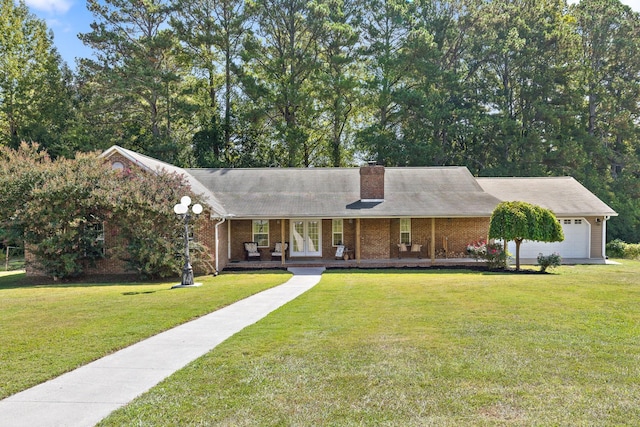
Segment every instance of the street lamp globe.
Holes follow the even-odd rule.
[[[176,204],[173,209],[176,214],[181,215],[186,214],[188,210],[188,205],[186,205],[179,203],[180,204]]]

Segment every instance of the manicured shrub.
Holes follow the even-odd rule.
[[[561,265],[562,259],[558,253],[554,253],[546,256],[540,253],[537,258],[537,263],[540,267],[541,272],[545,272],[549,268],[557,267]]]
[[[490,221],[489,237],[502,240],[506,243],[511,240],[515,241],[516,249],[516,270],[520,270],[520,246],[523,240],[529,240],[545,242],[550,242],[563,241],[564,237],[563,230],[552,211],[539,206],[519,201],[513,201],[511,202],[502,202],[494,209]]]

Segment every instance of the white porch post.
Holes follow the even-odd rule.
[[[285,240],[285,219],[283,218],[279,221],[281,221],[281,251],[282,249],[281,258],[281,265],[285,266],[286,251],[284,246]]]
[[[601,237],[602,243],[601,254],[602,258],[606,260],[606,231],[607,217],[604,217],[601,224],[602,226],[602,239]]]

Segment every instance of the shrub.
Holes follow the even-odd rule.
[[[502,243],[488,243],[483,240],[477,242],[471,243],[467,245],[467,253],[476,260],[482,260],[486,261],[487,267],[490,269],[505,269],[507,266],[507,253],[503,248]]]
[[[613,258],[624,258],[625,254],[625,248],[627,245],[625,242],[619,239],[616,239],[606,244],[606,255]]]
[[[620,239],[616,239],[606,244],[606,252],[607,256],[614,258],[633,259],[640,259],[640,244],[632,244],[626,243]]]
[[[537,258],[537,263],[540,267],[541,272],[545,272],[549,268],[557,267],[561,265],[562,259],[558,253],[554,253],[550,255],[546,256],[540,253]]]
[[[624,254],[624,258],[629,259],[640,259],[640,244],[627,244],[625,248]]]

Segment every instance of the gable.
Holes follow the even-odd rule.
[[[101,153],[101,157],[107,159],[116,156],[119,158],[123,158],[127,161],[151,173],[156,173],[163,171],[170,173],[174,173],[185,177],[192,190],[195,194],[200,195],[205,203],[212,209],[214,214],[222,217],[227,215],[226,210],[217,198],[205,187],[185,170],[175,166],[150,157],[115,145]]]

